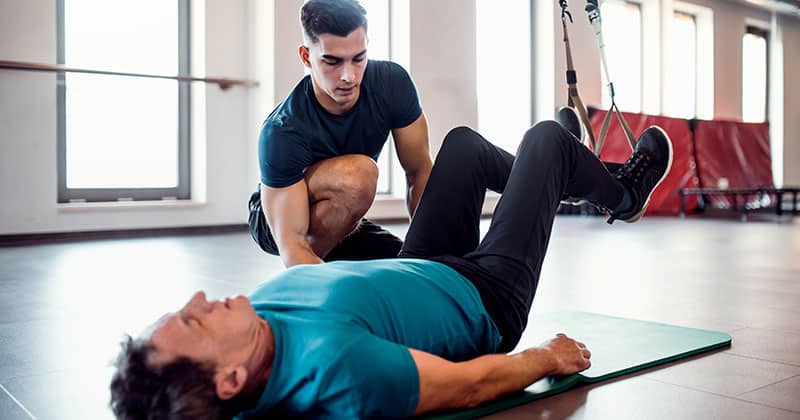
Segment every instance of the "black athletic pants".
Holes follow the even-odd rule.
[[[405,243],[400,253],[400,257],[431,259],[447,264],[469,279],[476,287],[489,314],[497,325],[503,338],[500,350],[507,352],[515,348],[526,325],[559,201],[563,195],[588,199],[607,208],[615,208],[622,200],[625,188],[615,180],[599,160],[556,122],[549,121],[538,124],[526,132],[515,157],[493,145],[469,128],[459,127],[448,133],[438,154],[425,190],[409,228]],[[486,189],[502,193],[489,229],[483,240],[479,243],[479,220]]]

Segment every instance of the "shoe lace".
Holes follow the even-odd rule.
[[[626,181],[632,185],[637,185],[642,181],[646,169],[649,165],[651,158],[649,154],[643,153],[640,151],[634,151],[634,152],[623,165],[615,174],[617,179]]]

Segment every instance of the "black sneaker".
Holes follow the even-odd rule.
[[[580,143],[584,143],[584,137],[585,131],[580,117],[576,110],[571,107],[564,106],[559,108],[556,114],[555,120],[563,127],[569,131]]]
[[[625,186],[631,194],[632,208],[626,211],[610,212],[609,225],[615,220],[622,220],[629,223],[637,222],[642,217],[646,210],[653,191],[665,178],[671,169],[673,154],[671,141],[665,131],[657,126],[651,126],[641,135],[632,154],[622,167],[614,173],[615,178]]]

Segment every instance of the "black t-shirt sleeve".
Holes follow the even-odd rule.
[[[401,66],[395,63],[389,62],[388,72],[390,89],[389,90],[388,102],[390,107],[390,124],[392,129],[405,127],[414,122],[420,115],[422,111],[416,88],[408,72]]]
[[[265,122],[261,130],[259,138],[259,164],[261,175],[261,183],[273,188],[283,188],[294,184],[303,178],[305,169],[311,164],[312,156],[307,144],[300,133],[284,124],[279,120],[271,120]]]

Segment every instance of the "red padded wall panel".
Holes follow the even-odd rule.
[[[722,179],[727,179],[728,188],[739,188],[772,187],[773,183],[770,151],[769,128],[768,123],[745,123],[730,121],[698,121],[695,131],[695,142],[697,150],[697,156],[702,188],[718,188]]]

